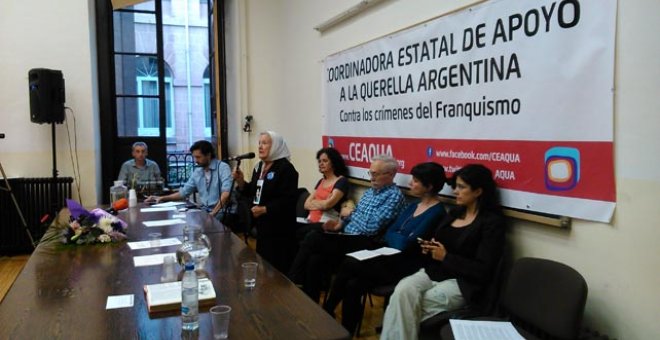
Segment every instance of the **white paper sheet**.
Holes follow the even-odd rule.
[[[381,255],[377,253],[369,250],[359,250],[361,251],[357,251],[346,254],[348,256],[350,256],[356,258],[356,259],[361,261],[379,256]]]
[[[174,207],[151,207],[149,208],[142,208],[141,207],[140,212],[144,213],[147,212],[155,212],[170,211],[174,211],[178,210]]]
[[[380,248],[372,251],[379,253],[377,254],[388,256],[386,255],[391,255],[396,254],[402,252],[398,249],[389,247],[382,247]]]
[[[182,244],[180,240],[176,238],[166,238],[164,239],[154,240],[140,241],[132,242],[128,242],[128,245],[131,250],[143,249],[160,247],[176,245]]]
[[[172,225],[181,224],[185,224],[185,220],[180,219],[176,218],[178,219],[157,220],[151,221],[143,221],[143,224],[147,227],[154,227]]]
[[[302,217],[297,217],[296,220],[296,222],[303,224],[308,224],[309,222],[306,218]]]
[[[186,204],[186,202],[180,201],[170,201],[172,202],[167,202],[155,204],[154,204],[151,206],[155,208],[168,207],[174,207],[174,206]]]
[[[493,339],[508,340],[525,340],[517,331],[511,322],[485,321],[459,320],[450,319],[451,327],[455,340],[489,340]]]
[[[176,253],[161,253],[163,254],[158,254],[138,256],[134,256],[134,266],[137,267],[145,266],[162,265],[164,261],[164,258],[168,256],[172,256],[176,258]]]
[[[362,250],[345,254],[349,256],[353,257],[361,261],[368,259],[384,255],[386,256],[396,254],[402,252],[399,250],[394,248],[386,247],[382,247],[374,250]]]
[[[108,296],[106,304],[106,310],[113,309],[122,308],[133,307],[134,303],[134,294],[127,294],[125,295]]]

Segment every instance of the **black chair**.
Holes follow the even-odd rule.
[[[509,320],[525,339],[546,339],[569,340],[579,338],[579,332],[588,291],[587,283],[582,276],[571,267],[551,260],[535,258],[520,258],[513,266],[500,301],[500,310],[503,318],[479,318],[479,320]],[[445,325],[441,331],[441,339],[454,339],[450,325]]]
[[[362,305],[361,303],[362,311],[362,317],[358,323],[355,331],[356,333],[356,337],[360,337],[360,330],[362,325],[362,321],[364,317],[364,313],[366,306],[366,302],[368,298],[372,308],[373,306],[372,295],[382,297],[384,298],[383,309],[385,309],[389,302],[389,298],[393,293],[397,283],[378,286],[373,288],[367,293],[362,296]],[[378,328],[376,332],[379,332]]]
[[[296,205],[296,217],[306,218],[308,215],[309,211],[305,209],[304,204],[310,194],[308,190],[305,188],[299,188],[297,189],[298,197]]]
[[[251,209],[251,203],[249,199],[239,195],[236,200],[236,213],[235,217],[236,221],[232,221],[229,223],[232,227],[231,230],[237,234],[241,232],[243,233],[245,243],[247,244],[250,236],[256,237],[256,229],[253,228],[253,221]]]

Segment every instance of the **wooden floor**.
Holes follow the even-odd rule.
[[[372,297],[373,307],[367,303],[363,320],[360,333],[360,337],[355,337],[355,339],[367,339],[372,340],[379,339],[380,334],[376,333],[376,328],[382,326],[383,311],[383,298],[374,296]]]
[[[0,257],[0,304],[4,297],[16,278],[20,273],[28,259],[29,259],[29,255],[18,255],[20,256],[6,257]]]
[[[0,257],[0,304],[16,278],[20,273],[29,258],[29,254],[9,257]],[[360,336],[354,339],[370,339],[368,340],[378,339],[379,335],[376,331],[376,327],[381,326],[383,313],[383,298],[373,296],[373,308],[368,302],[367,304],[361,329]],[[256,241],[250,239],[249,245],[254,249]],[[337,314],[340,314],[339,309]]]

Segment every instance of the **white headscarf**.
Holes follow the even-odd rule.
[[[284,158],[290,159],[291,154],[282,136],[277,133],[273,131],[265,131],[259,134],[262,135],[266,134],[269,135],[272,141],[270,152],[266,158],[266,161],[274,161],[279,159]]]

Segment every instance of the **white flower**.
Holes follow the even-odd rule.
[[[99,236],[98,237],[98,242],[99,240],[102,244],[103,243],[111,242],[111,239],[109,235],[103,234]]]
[[[107,234],[113,230],[112,225],[113,219],[109,217],[101,217],[98,223],[98,228],[99,228],[104,231],[103,232]]]

